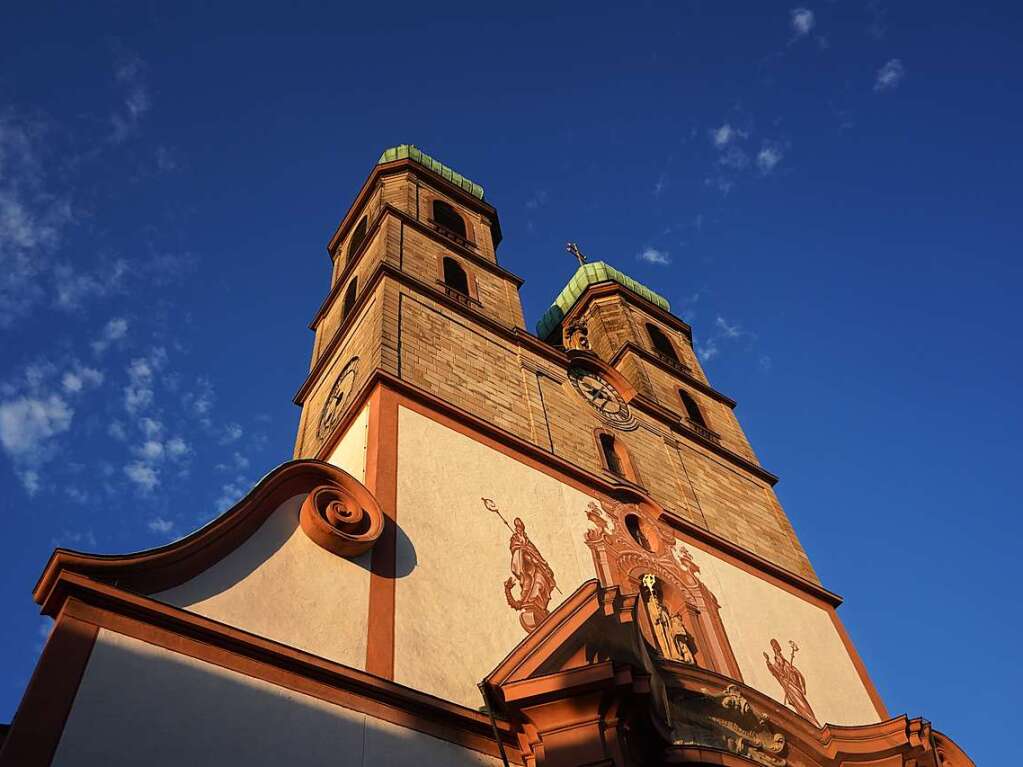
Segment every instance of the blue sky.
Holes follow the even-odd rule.
[[[0,539],[0,720],[10,720],[46,630],[29,593],[53,545],[116,553],[161,544],[209,520],[291,452],[298,413],[290,401],[307,368],[312,339],[306,325],[329,286],[326,241],[384,146],[412,142],[483,185],[502,218],[501,264],[525,278],[522,299],[531,325],[574,270],[566,239],[660,291],[693,326],[699,352],[715,386],[739,401],[738,414],[766,467],[780,475],[779,494],[825,585],[847,597],[841,613],[891,711],[926,715],[983,763],[996,754],[986,738],[1008,726],[1021,676],[1015,639],[1023,628],[1018,612],[1020,361],[1016,313],[1020,281],[1021,13],[1017,6],[840,0],[807,4],[699,2],[631,5],[342,7],[322,3],[239,10],[126,4],[102,10],[36,5],[7,13],[0,34],[0,503],[7,534]]]

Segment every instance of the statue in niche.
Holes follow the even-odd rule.
[[[695,664],[695,659],[692,652],[692,638],[684,624],[680,612],[676,612],[670,616],[669,620],[670,632],[676,651],[679,660],[684,663]]]
[[[563,332],[564,344],[565,348],[571,350],[590,351],[590,346],[588,335],[588,328],[585,322],[579,322],[566,327]]]
[[[645,604],[658,648],[664,657],[690,664],[696,664],[692,649],[692,638],[685,626],[680,612],[670,613],[658,592],[657,580],[655,576],[648,574],[642,578],[645,595]]]
[[[784,702],[817,727],[821,726],[815,716],[806,696],[806,685],[805,676],[794,666],[794,657],[799,648],[792,640],[788,641],[791,648],[790,658],[786,659],[782,653],[781,645],[777,640],[772,638],[771,645],[774,655],[773,660],[765,651],[763,654],[767,667],[782,687],[784,692]]]

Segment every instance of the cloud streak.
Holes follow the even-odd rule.
[[[647,247],[637,255],[637,259],[647,263],[659,265],[669,265],[671,262],[670,255],[667,251],[661,250],[651,247]]]
[[[882,92],[894,90],[901,82],[905,76],[905,68],[901,60],[897,58],[893,58],[886,62],[876,73],[874,87],[874,92]]]

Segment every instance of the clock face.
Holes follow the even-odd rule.
[[[325,402],[321,411],[317,433],[318,438],[322,440],[329,434],[340,419],[345,401],[351,390],[355,380],[358,363],[358,357],[350,359],[338,375]]]
[[[613,385],[597,372],[580,367],[573,366],[567,371],[572,384],[582,397],[594,408],[601,419],[620,429],[635,429],[636,423],[627,403]]]

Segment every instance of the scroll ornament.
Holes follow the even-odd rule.
[[[787,761],[782,755],[786,748],[785,735],[773,731],[767,716],[756,711],[745,697],[737,685],[731,684],[715,696],[704,692],[683,700],[673,700],[673,739],[676,745],[697,745],[730,751],[765,767],[786,767]]]
[[[355,557],[369,550],[379,538],[383,530],[384,522],[383,512],[372,493],[361,483],[346,473],[340,483],[320,485],[312,490],[303,502],[300,512],[300,524],[307,536],[324,549],[344,557]]]

